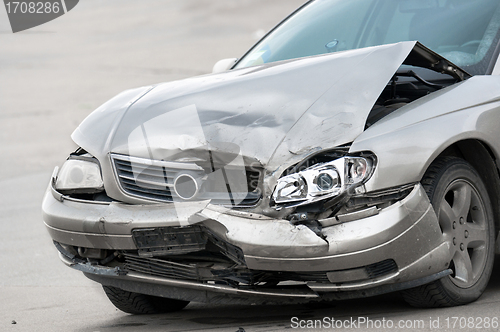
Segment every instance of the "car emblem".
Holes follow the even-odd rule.
[[[198,194],[199,190],[199,186],[197,181],[192,175],[185,173],[177,175],[174,181],[174,188],[175,194],[179,197],[184,200],[190,200],[194,198]]]

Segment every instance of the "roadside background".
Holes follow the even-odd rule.
[[[88,280],[80,273],[63,266],[42,223],[40,207],[43,195],[54,166],[60,165],[76,147],[70,138],[71,133],[88,114],[104,102],[125,89],[209,73],[217,59],[241,56],[259,37],[306,0],[82,0],[72,11],[52,22],[12,35],[5,10],[0,7],[0,331],[203,331],[210,330],[235,331],[241,326],[247,331],[279,331],[289,329],[291,316],[303,319],[321,319],[326,316],[342,318],[364,316],[374,319],[423,319],[452,317],[500,317],[500,283],[493,281],[488,291],[478,302],[466,307],[438,310],[416,310],[408,307],[395,295],[343,302],[332,308],[310,309],[300,306],[246,307],[210,306],[191,304],[184,311],[170,315],[132,316],[119,312],[108,302],[99,285]],[[498,268],[493,277],[500,278]]]

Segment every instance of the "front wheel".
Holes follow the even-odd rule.
[[[410,305],[418,307],[441,307],[461,305],[477,300],[485,290],[492,272],[494,257],[494,226],[492,206],[485,186],[476,170],[469,164],[462,159],[451,157],[444,157],[436,160],[428,169],[421,182],[428,196],[437,216],[444,241],[448,243],[450,251],[450,256],[449,268],[453,271],[451,275],[425,285],[404,291],[403,296]]]
[[[190,302],[185,301],[159,297],[136,293],[126,291],[115,287],[107,286],[102,286],[108,298],[113,304],[117,308],[124,312],[132,314],[155,314],[171,312],[180,310],[187,306]]]

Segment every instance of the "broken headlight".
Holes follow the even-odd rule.
[[[75,159],[69,158],[63,165],[59,171],[55,185],[55,189],[63,194],[80,193],[84,193],[89,194],[101,192],[104,190],[104,186],[101,174],[100,166],[95,158]]]
[[[290,203],[291,207],[310,203],[338,196],[361,185],[368,180],[371,175],[374,168],[374,157],[343,157],[327,163],[317,164],[302,171],[285,176],[279,179],[273,194],[273,199],[276,204],[281,204]]]

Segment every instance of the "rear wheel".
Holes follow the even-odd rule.
[[[187,306],[190,302],[159,297],[130,292],[117,288],[109,286],[102,286],[107,296],[114,306],[122,311],[132,314],[154,314],[171,312],[180,310]]]
[[[421,182],[424,187],[437,215],[443,238],[448,243],[450,250],[450,259],[449,268],[454,272],[450,275],[426,285],[404,291],[403,296],[410,305],[418,307],[440,307],[461,305],[474,301],[480,297],[487,285],[491,274],[494,260],[494,231],[493,212],[486,188],[476,170],[469,164],[461,159],[452,157],[438,158],[429,168]]]

